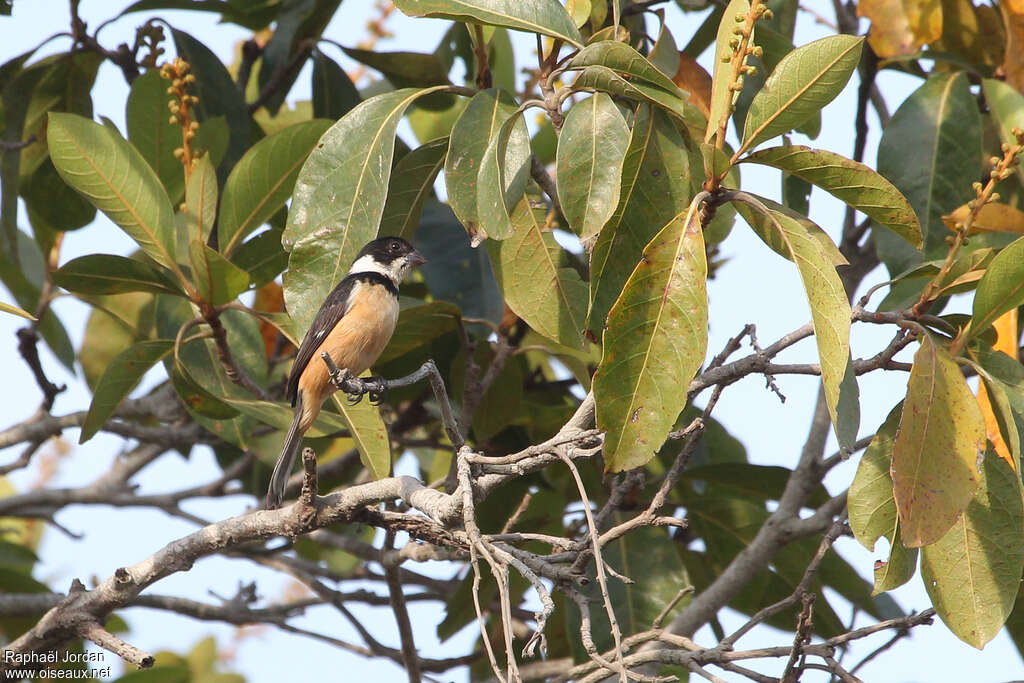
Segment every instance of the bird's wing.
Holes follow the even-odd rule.
[[[350,276],[343,279],[327,297],[315,317],[300,346],[291,370],[286,395],[294,407],[295,404],[299,379],[303,371],[309,363],[325,338],[344,316],[349,307],[349,298],[357,279]]]

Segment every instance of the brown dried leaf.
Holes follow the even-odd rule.
[[[709,73],[691,56],[684,52],[680,52],[679,68],[673,78],[674,83],[690,95],[690,102],[699,108],[706,118],[710,116],[710,104],[712,79]]]
[[[970,235],[987,232],[999,232],[1024,234],[1024,211],[1002,203],[988,203],[982,207],[971,225]],[[943,222],[948,229],[955,232],[957,223],[961,224],[966,221],[970,213],[970,207],[964,203],[950,214],[942,217]]]

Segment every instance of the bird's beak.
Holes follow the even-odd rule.
[[[414,250],[408,255],[407,259],[409,264],[414,267],[422,265],[428,261],[418,251]]]

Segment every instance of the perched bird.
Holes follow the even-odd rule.
[[[398,237],[381,237],[370,242],[359,252],[347,275],[326,298],[302,342],[291,370],[286,393],[294,408],[294,416],[272,475],[267,495],[266,506],[270,510],[280,507],[284,497],[287,481],[303,436],[316,419],[323,401],[336,390],[330,379],[329,370],[321,355],[325,350],[339,368],[358,376],[377,360],[392,336],[399,315],[398,286],[410,270],[427,261],[405,240]]]

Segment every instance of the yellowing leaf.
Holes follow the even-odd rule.
[[[957,364],[945,349],[935,344],[929,335],[921,337],[921,347],[915,354],[898,434],[894,445],[891,472],[894,484],[894,496],[899,514],[904,541],[906,547],[921,547],[937,541],[955,524],[977,490],[979,478],[978,462],[985,449],[985,425],[980,409]]]
[[[1000,232],[1024,234],[1024,212],[1008,205],[999,203],[988,203],[983,206],[971,224],[968,234],[971,235],[983,232]],[[970,207],[964,203],[950,214],[942,216],[942,221],[950,231],[955,231],[957,224],[964,224],[969,217]]]
[[[882,58],[893,57],[911,54],[919,50],[922,46],[940,38],[943,27],[942,5],[941,0],[862,0],[857,7],[858,16],[869,18],[871,22],[868,41],[875,52]]]
[[[826,234],[806,217],[800,217],[766,199],[759,198],[767,213],[751,209],[745,204],[739,204],[739,212],[770,247],[797,265],[810,307],[821,366],[822,381],[831,419],[840,445],[846,447],[853,444],[859,424],[859,404],[858,389],[850,361],[850,325],[851,309],[841,280],[836,270],[842,256]]]
[[[999,632],[1014,606],[1024,564],[1024,535],[1019,531],[1024,523],[1024,508],[1021,497],[1021,480],[1001,459],[988,455],[981,468],[981,487],[948,533],[922,551],[921,569],[926,589],[939,616],[956,636],[979,650]]]
[[[826,150],[818,150],[796,144],[764,149],[747,156],[744,160],[773,166],[820,187],[894,232],[916,248],[921,248],[922,236],[920,223],[908,201],[892,183],[869,167]]]
[[[999,3],[1006,32],[1005,50],[1002,68],[1006,76],[1006,83],[1019,92],[1024,91],[1024,2],[1013,0]]]
[[[874,550],[878,538],[885,536],[890,544],[888,561],[876,560],[874,568],[875,581],[873,595],[895,588],[907,582],[915,573],[918,550],[904,547],[900,531],[898,515],[893,495],[893,484],[890,471],[894,441],[902,408],[901,403],[893,409],[862,456],[857,472],[848,492],[848,513],[850,525],[856,539],[869,550]]]
[[[31,314],[13,305],[2,302],[0,302],[0,311],[8,313],[31,320],[36,320],[36,318]]]
[[[984,418],[987,437],[992,443],[996,453],[1016,470],[1017,466],[1010,450],[1000,431],[999,422],[996,416],[984,382],[979,382],[977,398]],[[1018,309],[1010,310],[997,319],[994,325],[997,335],[996,343],[992,346],[995,351],[1001,351],[1012,357],[1016,357],[1017,351]]]
[[[632,469],[648,462],[665,439],[686,403],[686,386],[705,358],[707,342],[706,254],[696,207],[692,206],[673,218],[649,243],[620,296],[609,313],[602,360],[592,386],[596,400],[596,420],[599,428],[606,431],[604,449],[605,469],[609,471]]]
[[[982,71],[991,72],[999,63],[1003,56],[1002,49],[1006,40],[1001,20],[995,7],[986,5],[976,6],[972,0],[942,0],[943,28],[941,40],[931,42],[931,48],[939,51],[957,55],[976,67],[984,67]]]
[[[735,102],[740,93],[729,89],[732,74],[729,62],[732,55],[732,50],[729,44],[738,25],[734,18],[742,14],[748,14],[750,10],[749,0],[731,0],[724,12],[718,26],[712,84],[710,92],[708,123],[703,142],[708,143],[722,127],[725,119],[730,114],[730,105]],[[751,39],[756,35],[756,30]]]

